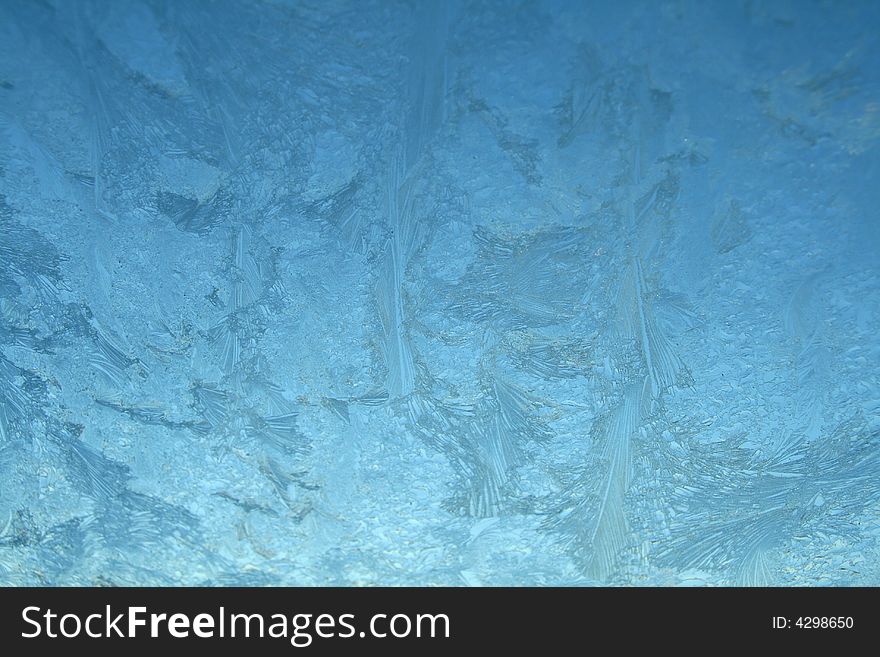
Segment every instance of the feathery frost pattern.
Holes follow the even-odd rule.
[[[819,3],[793,11],[782,2],[669,6],[663,3],[504,3],[499,1],[177,2],[170,0],[0,2],[0,583],[19,586],[270,585],[684,585],[787,586],[880,584],[880,246],[873,181],[880,147],[878,43],[878,13],[871,3]]]

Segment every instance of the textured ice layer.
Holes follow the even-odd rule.
[[[284,584],[405,584],[880,585],[880,69],[878,3],[696,2],[224,2],[0,1],[0,583],[17,585]]]

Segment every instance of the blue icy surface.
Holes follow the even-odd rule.
[[[880,560],[880,3],[867,2],[433,2],[0,0],[0,583],[16,585],[313,584],[591,585],[879,585]]]

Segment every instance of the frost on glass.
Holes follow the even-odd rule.
[[[364,585],[877,585],[880,581],[880,231],[877,227],[880,123],[876,33],[880,14],[874,3],[793,7],[790,3],[670,3],[342,2],[77,2],[0,2],[0,583],[16,585]]]

